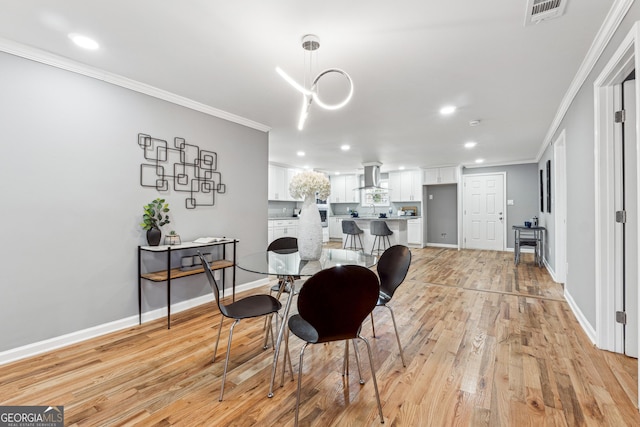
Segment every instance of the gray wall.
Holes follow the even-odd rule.
[[[170,203],[172,221],[163,231],[176,230],[186,242],[200,236],[228,236],[240,239],[238,254],[260,251],[267,240],[267,188],[268,134],[94,79],[0,52],[0,135],[3,151],[0,161],[0,179],[2,183],[2,207],[3,243],[0,247],[0,260],[2,273],[0,307],[0,352],[136,315],[138,314],[136,246],[147,243],[140,225],[143,205],[161,195]],[[186,210],[184,193],[167,192],[160,194],[154,189],[142,188],[139,183],[139,168],[144,159],[136,138],[139,132],[172,141],[177,135],[205,149],[217,152],[219,169],[227,186],[227,193],[217,196],[216,206]],[[203,274],[175,282],[172,291],[174,303],[210,293]],[[166,285],[145,283],[143,310],[165,307]],[[238,271],[238,285],[261,277]]]
[[[472,168],[463,168],[463,174],[480,174],[502,172],[506,172],[506,200],[513,200],[513,205],[507,205],[506,213],[507,225],[507,248],[514,248],[515,239],[512,230],[512,225],[520,225],[529,220],[534,216],[539,216],[538,191],[538,171],[537,164],[532,163],[530,164],[523,164],[500,166]]]
[[[447,184],[445,185],[439,185],[423,186],[423,199],[426,205],[427,244],[443,244],[458,245],[457,229],[458,227],[457,220],[457,184]],[[446,236],[442,236],[443,232]]]
[[[640,17],[640,2],[634,2],[592,71],[582,86],[552,139],[556,139],[562,131],[566,130],[567,192],[567,272],[565,286],[565,292],[569,294],[585,318],[595,330],[596,322],[595,255],[595,198],[594,133],[594,97],[593,84],[622,41],[626,37],[632,26]],[[540,168],[545,160],[553,157],[553,148],[548,146],[540,163]],[[553,216],[546,218],[548,226],[553,226]],[[556,242],[551,242],[549,250],[554,250]]]

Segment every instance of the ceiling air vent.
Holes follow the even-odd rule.
[[[539,22],[550,19],[554,19],[563,15],[566,7],[567,0],[528,0],[527,5],[525,21],[525,26],[539,23]]]

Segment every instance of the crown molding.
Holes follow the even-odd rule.
[[[615,0],[604,21],[592,43],[589,50],[563,98],[554,118],[542,143],[536,158],[536,162],[539,162],[547,148],[551,143],[554,135],[558,129],[571,104],[582,86],[591,72],[631,6],[635,0]]]
[[[38,49],[9,40],[0,38],[0,51],[13,55],[99,80],[141,93],[212,116],[264,132],[269,132],[271,128],[265,125],[204,104],[150,85],[93,67]]]

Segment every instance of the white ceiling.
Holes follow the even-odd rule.
[[[476,158],[484,158],[486,164],[535,161],[560,104],[589,49],[614,0],[569,0],[564,17],[524,27],[526,0],[402,0],[325,0],[316,2],[296,0],[134,0],[3,0],[0,4],[0,36],[180,95],[270,127],[270,161],[293,166],[306,166],[327,171],[351,172],[367,161],[383,162],[382,170],[462,164],[471,166]],[[322,43],[318,53],[319,69],[338,67],[350,73],[356,87],[352,101],[343,109],[329,112],[313,105],[303,132],[296,129],[302,97],[275,72],[276,65],[302,81],[304,56],[299,40],[306,33],[318,34]],[[97,40],[101,47],[97,52],[78,49],[67,37],[68,32],[82,33]],[[447,103],[459,107],[454,116],[442,117],[437,111]],[[470,140],[479,142],[474,150],[463,149],[463,143]],[[339,145],[350,144],[352,149],[344,154]],[[473,119],[481,120],[480,126],[468,126]],[[304,159],[296,156],[298,149],[306,152]]]

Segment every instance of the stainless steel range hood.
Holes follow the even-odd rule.
[[[369,162],[363,163],[364,169],[364,186],[357,189],[357,190],[376,188],[380,188],[380,169],[381,163],[377,162]]]

